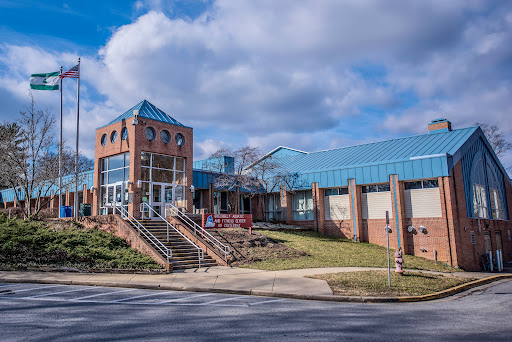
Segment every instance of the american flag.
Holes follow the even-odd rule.
[[[67,71],[64,72],[59,75],[59,76],[61,79],[66,78],[79,78],[79,66],[78,64],[76,65]]]

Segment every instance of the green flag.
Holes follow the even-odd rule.
[[[42,90],[59,90],[59,76],[60,72],[58,71],[56,72],[47,73],[39,74],[32,74],[30,78],[30,85],[31,89]]]

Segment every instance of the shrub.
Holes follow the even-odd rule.
[[[40,222],[17,220],[7,220],[5,214],[0,216],[0,262],[6,264],[43,265],[103,268],[149,269],[162,268],[150,258],[130,248],[124,240],[109,233],[96,229],[84,230],[81,224],[77,222],[70,227],[57,231],[53,230],[44,223]]]

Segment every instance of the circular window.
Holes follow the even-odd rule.
[[[122,140],[126,140],[128,137],[128,131],[126,127],[124,127],[121,132],[121,138]]]
[[[184,137],[181,133],[177,133],[175,136],[175,141],[178,146],[183,146],[184,142]]]
[[[111,134],[110,139],[111,143],[115,143],[117,139],[117,131],[113,131]]]
[[[152,141],[155,137],[155,130],[151,127],[147,127],[145,130],[145,136],[148,140]]]
[[[165,144],[169,143],[170,139],[171,139],[170,134],[167,130],[162,130],[160,134],[160,135],[162,142],[167,143]]]
[[[101,138],[101,145],[104,146],[106,145],[107,141],[107,135],[105,134],[103,134]]]

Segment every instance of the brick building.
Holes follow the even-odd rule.
[[[511,180],[479,127],[472,127],[452,130],[450,122],[444,119],[433,120],[426,134],[311,153],[280,146],[264,156],[279,164],[281,175],[287,175],[286,182],[277,185],[265,195],[247,196],[241,191],[229,191],[213,188],[215,173],[232,172],[232,159],[225,157],[220,161],[221,168],[213,170],[203,161],[193,162],[193,129],[184,125],[144,100],[95,132],[95,169],[82,174],[78,195],[79,203],[91,203],[93,216],[113,213],[115,207],[121,207],[138,219],[157,219],[167,202],[187,212],[252,213],[256,220],[279,221],[308,227],[322,233],[382,245],[386,245],[385,216],[389,212],[392,247],[402,248],[405,253],[437,260],[469,270],[482,269],[482,256],[502,249],[504,262],[512,260],[512,227],[509,216],[512,209]],[[0,205],[6,208],[26,205],[23,196],[17,204],[13,188],[0,191]],[[46,206],[57,213],[58,199],[52,197],[60,191],[52,188]],[[73,205],[74,185],[65,190],[64,204]],[[154,210],[141,210],[141,203],[145,203]]]
[[[511,181],[479,126],[452,130],[450,121],[439,119],[428,125],[428,134],[310,153],[283,147],[276,148],[262,158],[273,158],[285,172],[293,176],[293,181],[266,196],[265,209],[265,220],[273,219],[311,228],[325,234],[343,237],[386,246],[385,217],[387,210],[393,232],[390,237],[392,246],[402,248],[406,254],[416,255],[439,261],[468,270],[480,270],[486,255],[502,250],[504,262],[512,260],[512,225],[509,218],[512,207]],[[253,213],[263,220],[259,209]],[[253,204],[261,207],[261,199]]]

